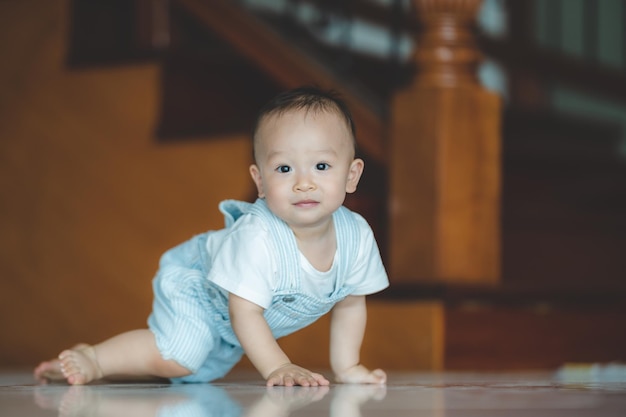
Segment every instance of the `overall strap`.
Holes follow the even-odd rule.
[[[225,227],[228,228],[232,226],[238,218],[244,214],[248,213],[253,205],[252,203],[230,199],[229,200],[225,200],[219,203],[219,209],[222,214],[224,214],[225,220]]]
[[[273,247],[272,253],[277,263],[278,273],[278,286],[277,290],[282,293],[297,293],[300,289],[300,268],[297,244],[293,232],[284,221],[272,213],[267,206],[265,200],[261,199],[257,199],[254,204],[235,200],[226,200],[219,204],[219,208],[225,216],[226,227],[230,227],[242,215],[248,213],[258,216],[267,224],[271,237],[270,245]]]
[[[354,214],[350,210],[342,205],[333,215],[334,222],[337,238],[337,244],[339,249],[338,256],[340,262],[337,280],[336,289],[341,289],[346,278],[351,273],[353,262],[357,259],[360,242],[360,230]]]

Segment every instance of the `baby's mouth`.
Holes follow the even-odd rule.
[[[308,208],[317,206],[320,203],[314,200],[306,199],[308,200],[302,200],[295,203],[295,207],[296,206],[300,208]]]

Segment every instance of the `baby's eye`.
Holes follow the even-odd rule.
[[[316,165],[316,169],[319,170],[323,171],[326,170],[330,168],[330,165],[327,163],[317,163]]]
[[[289,166],[285,165],[280,165],[282,166],[279,166],[275,169],[280,173],[287,173],[291,171],[291,168]]]

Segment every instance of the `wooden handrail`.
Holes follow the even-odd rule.
[[[539,47],[529,43],[516,43],[505,40],[499,40],[482,37],[478,42],[485,55],[489,56],[502,63],[509,71],[530,70],[539,76],[542,80],[555,81],[615,100],[626,104],[626,73],[597,63],[571,56],[546,48]]]
[[[336,8],[341,8],[343,3],[344,10],[350,18],[361,19],[374,25],[391,28],[395,26],[398,31],[405,32],[416,32],[420,26],[412,13],[404,13],[396,14],[392,7],[388,6],[384,6],[373,2],[361,0],[351,1],[343,0],[345,1],[336,1]],[[303,2],[312,4],[321,9],[328,8],[328,1],[322,0],[302,0]]]
[[[288,42],[277,33],[229,0],[177,0],[177,2],[243,55],[252,61],[261,69],[287,88],[291,88],[306,84],[315,83],[325,88],[331,88],[340,92],[350,107],[357,126],[360,146],[370,158],[380,163],[386,163],[386,151],[383,139],[384,135],[383,116],[376,111],[376,104],[362,95],[357,86],[352,86],[349,81],[340,79],[317,61],[300,49],[290,46]]]

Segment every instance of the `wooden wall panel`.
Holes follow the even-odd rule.
[[[0,2],[0,223],[0,367],[32,365],[57,354],[63,348],[80,341],[93,343],[120,331],[143,326],[151,307],[151,280],[162,252],[201,231],[222,226],[223,222],[216,205],[223,198],[247,199],[254,193],[247,171],[251,153],[247,137],[226,137],[158,145],[154,135],[159,96],[159,69],[155,64],[103,70],[68,71],[64,66],[68,0]]]

